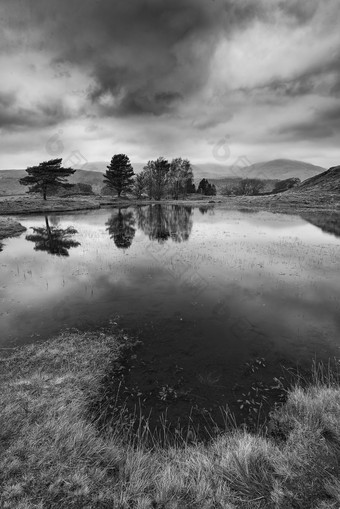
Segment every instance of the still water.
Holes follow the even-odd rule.
[[[196,404],[208,411],[227,404],[246,412],[251,388],[257,386],[257,394],[275,385],[283,366],[310,367],[313,359],[320,360],[339,356],[340,336],[340,237],[336,228],[325,228],[331,221],[308,221],[298,216],[260,212],[232,211],[209,208],[152,205],[140,207],[43,216],[17,217],[28,230],[20,237],[6,240],[0,253],[0,348],[9,347],[45,339],[65,328],[94,329],[115,322],[137,335],[144,344],[139,350],[130,392],[150,394],[150,409],[157,399],[161,405],[172,401],[178,414],[185,412],[185,406]]]

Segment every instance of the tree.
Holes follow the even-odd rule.
[[[186,192],[187,194],[191,194],[196,193],[196,189],[195,185],[193,181],[193,177],[188,179],[186,187]]]
[[[162,157],[160,157],[155,161],[149,161],[144,168],[145,173],[147,181],[147,191],[150,199],[153,198],[156,200],[161,200],[165,193],[167,188],[170,166],[169,162]]]
[[[237,192],[238,195],[256,195],[260,194],[260,191],[262,191],[266,183],[259,179],[242,179],[238,185]]]
[[[185,196],[189,192],[191,192],[192,188],[193,173],[190,161],[188,159],[176,158],[171,161],[169,173],[168,177],[169,183],[169,189],[173,198],[178,199],[180,195]]]
[[[152,199],[153,195],[153,188],[154,190],[153,183],[153,177],[152,173],[153,171],[154,163],[153,161],[149,161],[146,166],[145,165],[141,173],[143,179],[145,183],[145,190],[150,200]]]
[[[134,172],[128,156],[124,154],[117,154],[112,157],[110,165],[108,166],[105,174],[104,175],[104,183],[112,189],[113,189],[118,193],[118,197],[120,197],[122,192],[132,191],[134,180]]]
[[[209,183],[207,179],[203,178],[200,182],[198,187],[197,192],[198,193],[208,196],[215,196],[216,194],[216,189],[215,185]]]
[[[134,195],[139,200],[142,196],[147,187],[147,182],[146,173],[143,171],[138,174],[137,174],[134,182],[132,191]]]
[[[26,171],[29,175],[20,179],[20,184],[29,186],[29,193],[41,192],[43,195],[43,199],[46,200],[48,192],[62,188],[69,188],[74,186],[66,182],[66,178],[74,174],[76,170],[69,168],[64,168],[61,166],[62,158],[58,159],[55,159],[40,163],[39,166],[27,167]]]
[[[274,188],[272,192],[275,193],[279,193],[284,192],[296,186],[302,182],[299,178],[296,178],[292,177],[294,178],[290,178],[283,180],[282,180],[276,183]]]

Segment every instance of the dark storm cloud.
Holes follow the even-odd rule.
[[[188,156],[205,162],[215,157],[211,148],[228,133],[231,140],[231,148],[261,160],[260,150],[268,148],[275,158],[273,141],[286,142],[291,158],[297,158],[301,145],[296,150],[290,140],[311,140],[332,137],[331,144],[337,146],[335,134],[340,129],[336,118],[322,117],[325,105],[334,103],[340,95],[340,44],[338,30],[340,14],[338,0],[188,0],[0,0],[0,61],[2,76],[0,83],[1,158],[7,166],[6,155],[20,165],[14,145],[32,141],[31,127],[35,129],[37,144],[41,146],[49,127],[58,125],[68,139],[64,142],[82,151],[89,160],[100,160],[111,152],[113,144],[141,160],[152,158],[155,151],[167,154],[180,149]],[[261,122],[253,128],[259,117]]]
[[[265,0],[154,0],[58,0],[4,0],[0,9],[3,23],[16,35],[7,39],[8,44],[31,44],[36,50],[50,53],[52,67],[65,62],[82,68],[94,80],[87,96],[101,115],[135,115],[168,113],[186,99],[196,94],[205,84],[209,76],[211,58],[221,37],[230,37],[235,31],[243,29],[257,20],[274,21],[275,14],[289,22],[300,24],[308,23],[315,15],[318,5],[318,1],[284,0],[270,4]],[[279,94],[293,95],[307,93],[314,85],[313,77],[301,76],[294,81],[273,83],[270,88]]]
[[[323,96],[335,97],[339,96],[340,82],[340,50],[327,62],[322,62],[301,74],[289,80],[283,81],[277,80],[272,82],[269,87],[273,91],[286,96],[291,97],[312,94],[317,94]]]
[[[285,126],[277,130],[277,134],[282,135],[285,140],[291,140],[298,141],[323,139],[335,136],[340,130],[340,105],[322,110],[317,110],[311,120],[300,122]]]
[[[152,113],[157,115],[167,112],[181,100],[198,92],[208,79],[211,57],[222,33],[227,34],[252,22],[257,18],[267,16],[263,3],[252,0],[237,1],[233,0],[132,0],[60,0],[27,0],[23,3],[16,0],[5,0],[3,6],[8,26],[18,34],[18,38],[31,39],[33,46],[39,50],[49,51],[53,56],[53,62],[65,62],[82,67],[93,79],[94,83],[89,92],[89,98],[107,113],[124,115]]]
[[[30,108],[19,106],[17,102],[17,98],[15,93],[0,93],[0,129],[4,129],[8,131],[16,130],[29,127],[45,127],[53,125],[68,117],[61,100],[55,100],[36,104]]]
[[[294,75],[286,79],[280,78],[274,78],[265,84],[253,87],[243,87],[239,89],[241,92],[248,93],[251,91],[260,95],[261,93],[271,101],[273,95],[276,99],[285,98],[291,98],[313,94],[329,97],[340,97],[340,43],[339,41],[339,48],[333,51],[333,54],[327,56],[327,59],[312,65],[307,69],[303,69],[296,71]]]
[[[295,23],[300,24],[304,24],[310,22],[315,15],[317,11],[319,5],[319,0],[310,0],[306,1],[300,0],[283,0],[279,2],[279,7],[282,12],[288,17],[292,19]]]

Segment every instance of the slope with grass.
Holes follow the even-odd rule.
[[[322,192],[340,193],[340,166],[335,166],[315,176],[304,181],[299,185],[299,189],[305,191],[309,191],[307,190]]]
[[[313,384],[306,388],[296,387],[289,392],[285,405],[274,412],[266,431],[251,434],[244,430],[230,430],[205,444],[179,440],[176,446],[161,447],[155,440],[151,447],[146,447],[143,434],[133,437],[127,428],[116,425],[100,432],[89,414],[89,403],[94,400],[101,382],[111,362],[116,359],[120,348],[129,339],[117,332],[95,333],[68,332],[53,340],[11,351],[2,352],[0,375],[0,506],[4,509],[62,508],[179,509],[237,508],[262,509],[335,509],[340,504],[340,393],[338,377],[317,373]]]

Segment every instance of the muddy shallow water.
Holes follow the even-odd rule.
[[[111,321],[134,333],[143,343],[136,351],[122,390],[130,405],[141,404],[146,414],[169,410],[169,418],[175,420],[194,410],[201,415],[216,415],[219,408],[228,405],[240,414],[257,416],[258,408],[278,391],[286,373],[280,366],[309,368],[313,359],[320,360],[338,356],[340,343],[340,237],[318,226],[327,224],[327,220],[310,222],[300,217],[263,212],[229,211],[205,207],[199,208],[151,205],[137,208],[105,210],[58,215],[18,217],[27,230],[20,238],[7,239],[0,254],[0,347],[6,348],[43,339],[66,328],[90,329],[108,325]]]

